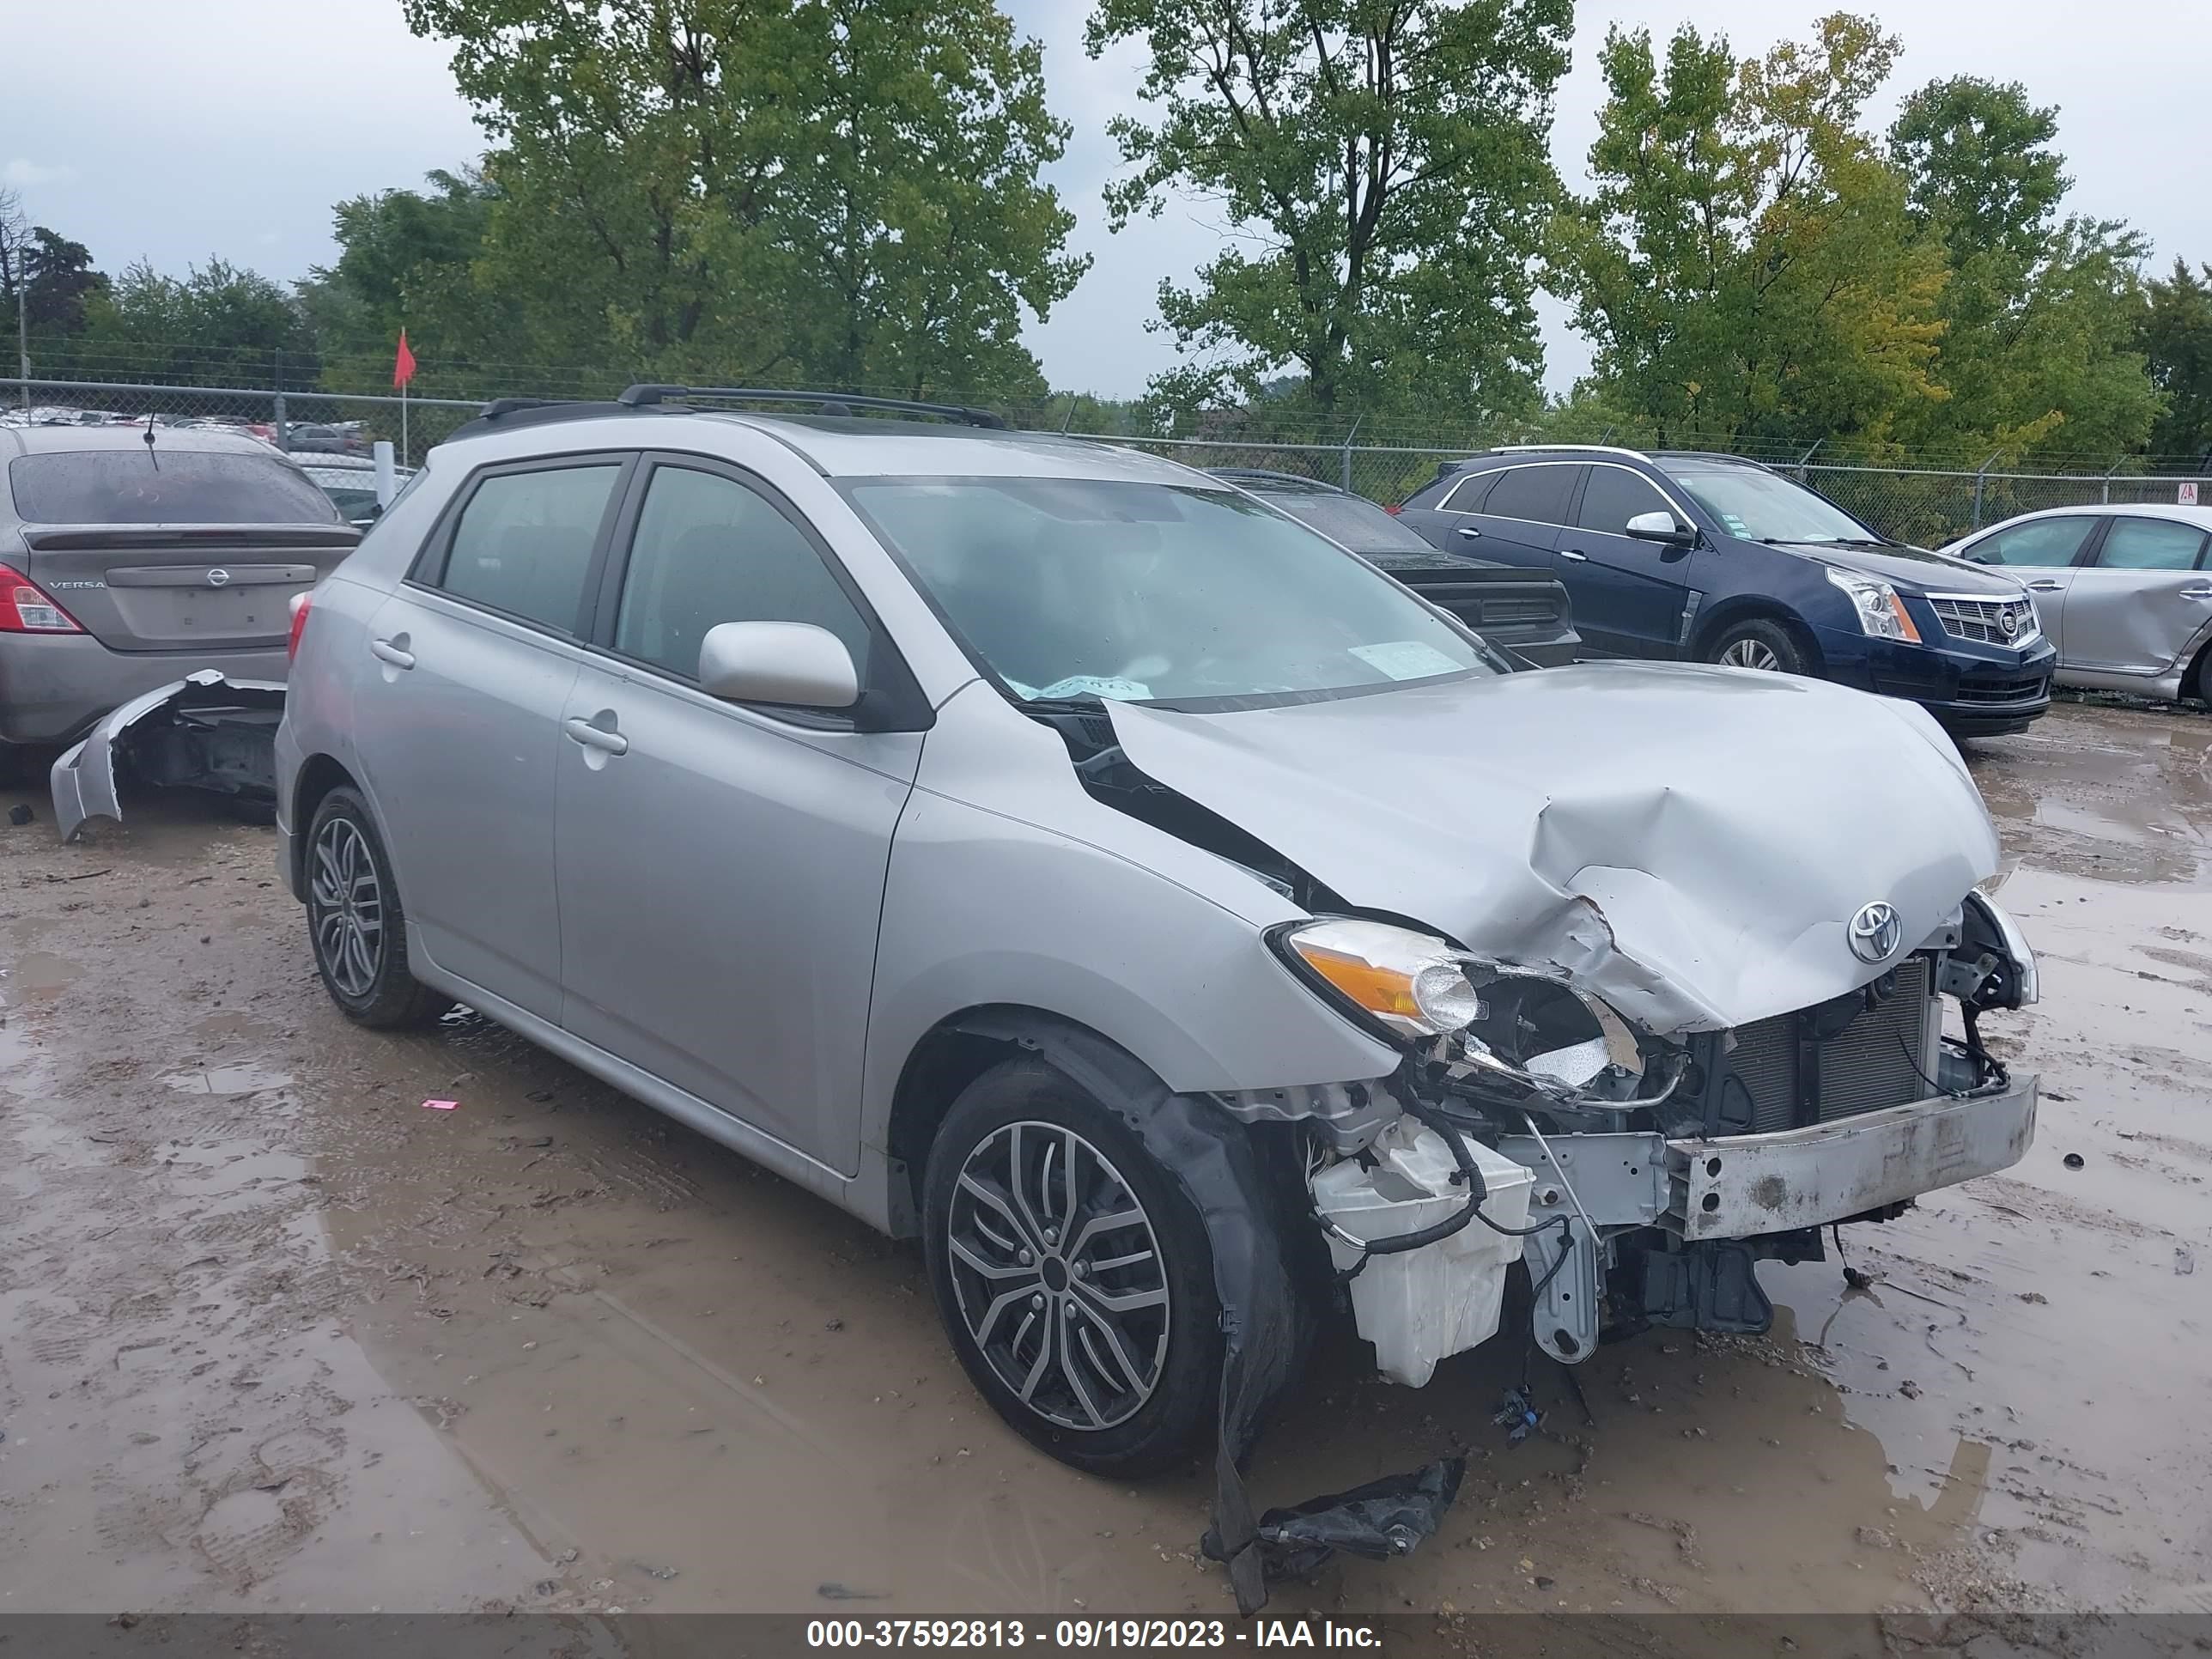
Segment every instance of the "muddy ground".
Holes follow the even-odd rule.
[[[139,803],[128,830],[62,848],[40,793],[35,823],[0,833],[0,1611],[770,1609],[846,1613],[1228,1610],[1224,1581],[1194,1551],[1210,1488],[1200,1472],[1138,1490],[1097,1482],[1046,1462],[981,1407],[939,1335],[918,1255],[490,1026],[468,1018],[411,1038],[362,1033],[328,1006],[310,966],[301,915],[274,879],[271,834],[174,800]],[[1539,1356],[1542,1436],[1515,1448],[1491,1422],[1520,1351],[1461,1356],[1418,1393],[1362,1377],[1349,1343],[1327,1354],[1262,1441],[1251,1480],[1261,1503],[1291,1501],[1464,1447],[1471,1473],[1442,1534],[1408,1562],[1339,1564],[1277,1597],[1279,1611],[2119,1609],[2212,1608],[2212,716],[2083,701],[1969,756],[2005,836],[1999,890],[2042,954],[2043,1005],[1996,1022],[2007,1056],[2044,1076],[2042,1127],[2026,1163],[1845,1238],[1871,1289],[1849,1289],[1836,1262],[1761,1269],[1783,1311],[1766,1340],[1656,1334],[1605,1350],[1577,1372],[1584,1406]]]

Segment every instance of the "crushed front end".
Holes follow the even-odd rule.
[[[1653,1326],[1762,1333],[1772,1311],[1754,1273],[1758,1261],[1820,1259],[1825,1227],[1892,1218],[1920,1194],[2013,1165],[2033,1139],[2037,1082],[2010,1074],[1980,1040],[1983,1015],[2034,1000],[2033,958],[2009,917],[1977,891],[1916,949],[1884,951],[1888,964],[1849,993],[1730,1030],[1654,1036],[1567,980],[1449,951],[1424,958],[1418,933],[1372,922],[1324,923],[1286,933],[1289,958],[1406,1041],[1408,1059],[1386,1084],[1332,1091],[1310,1101],[1236,1096],[1224,1103],[1247,1118],[1294,1115],[1309,1127],[1315,1206],[1360,1326],[1389,1376],[1418,1383],[1443,1356],[1487,1338],[1492,1322],[1409,1319],[1357,1282],[1382,1262],[1395,1279],[1419,1262],[1437,1294],[1494,1310],[1500,1255],[1522,1259],[1530,1279],[1534,1340],[1562,1362],[1582,1360],[1602,1341]],[[1492,1234],[1486,1253],[1455,1243],[1452,1221]],[[1436,1275],[1455,1254],[1469,1264],[1465,1284]],[[1500,1159],[1527,1170],[1527,1183],[1498,1179]],[[1408,987],[1395,1011],[1388,1001],[1393,974]],[[1378,1220],[1395,1211],[1410,1224],[1395,1235]],[[1340,1219],[1359,1215],[1356,1237]]]

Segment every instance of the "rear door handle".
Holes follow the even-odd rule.
[[[380,660],[394,667],[404,670],[411,669],[415,665],[416,659],[410,652],[386,639],[372,639],[370,645],[371,653]]]
[[[571,717],[564,721],[564,730],[569,738],[580,744],[616,756],[625,754],[629,746],[627,738],[618,732],[600,727],[580,717]]]
[[[1589,562],[1589,556],[1578,550],[1566,549],[1560,550],[1559,556],[1562,559],[1579,562]]]
[[[2212,601],[2212,586],[2199,586],[2182,590],[2178,596],[2182,599],[2195,601]]]
[[[2038,580],[2030,581],[2027,585],[2030,590],[2039,592],[2061,592],[2061,584],[2053,580]]]
[[[1471,539],[1479,539],[1482,533],[1479,528],[1469,526],[1459,527],[1456,532],[1462,538]]]

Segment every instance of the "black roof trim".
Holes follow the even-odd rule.
[[[635,408],[661,404],[669,400],[708,398],[744,402],[812,404],[818,414],[848,416],[857,410],[879,410],[930,416],[963,424],[991,429],[1007,430],[1007,422],[994,411],[973,407],[906,399],[787,388],[702,387],[647,383],[630,386],[617,399],[623,405]]]
[[[1232,482],[1251,481],[1259,484],[1293,484],[1316,493],[1346,495],[1349,493],[1338,485],[1304,475],[1267,469],[1232,465],[1205,468],[1208,476]]]

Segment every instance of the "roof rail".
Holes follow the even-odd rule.
[[[525,397],[505,397],[493,399],[486,403],[478,412],[478,419],[496,419],[522,410],[566,405],[574,400]]]
[[[980,428],[1006,430],[1006,420],[990,410],[904,399],[785,388],[702,387],[648,383],[631,386],[617,399],[622,404],[635,408],[661,404],[668,400],[709,398],[745,402],[807,404],[826,416],[851,416],[857,409],[926,415]]]
[[[1649,463],[1650,457],[1644,452],[1624,447],[1600,444],[1558,443],[1497,445],[1495,453],[1561,452],[1607,453],[1626,456]]]

